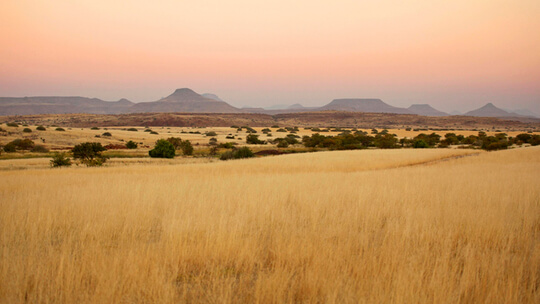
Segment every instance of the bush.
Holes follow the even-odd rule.
[[[9,143],[7,144],[3,147],[3,150],[8,153],[15,152],[16,152],[16,146],[10,143]]]
[[[109,132],[105,132],[101,135],[106,137],[110,137],[113,135]]]
[[[12,122],[5,124],[9,127],[16,127],[20,126],[16,123]]]
[[[170,137],[166,139],[169,142],[173,145],[175,149],[179,149],[181,145],[182,141],[180,137]]]
[[[72,163],[70,159],[66,156],[66,153],[55,153],[51,161],[50,162],[51,167],[64,167],[64,166],[68,167],[72,165]]]
[[[131,140],[126,143],[126,147],[129,149],[136,149],[138,146],[138,144]]]
[[[150,131],[150,134],[156,135],[160,134],[158,132],[154,131]]]
[[[173,158],[175,155],[175,149],[173,145],[168,141],[164,139],[159,139],[161,140],[156,141],[155,147],[151,150],[149,152],[149,156],[153,158]]]
[[[59,131],[64,131],[66,130],[60,127],[59,127],[54,130]]]
[[[25,133],[30,133],[33,131],[29,128],[24,128],[23,131]]]
[[[258,139],[259,136],[258,135],[250,134],[246,136],[246,143],[249,144],[265,144],[265,142]]]
[[[29,151],[39,153],[46,153],[50,151],[45,147],[42,145],[36,145]]]
[[[194,150],[192,145],[190,141],[188,140],[184,140],[183,142],[182,140],[180,147],[184,155],[192,155]]]
[[[217,136],[217,133],[213,131],[210,131],[206,133],[206,136]]]
[[[4,146],[4,151],[7,152],[14,152],[17,150],[30,150],[34,147],[34,143],[32,140],[28,139],[15,139]]]
[[[429,146],[424,140],[420,139],[419,140],[415,140],[413,144],[413,147],[416,148],[429,148]]]
[[[40,131],[44,131],[47,129],[43,126],[39,126],[35,129],[37,130]]]
[[[220,158],[222,160],[236,159],[249,158],[254,157],[254,153],[247,147],[243,147],[241,148],[236,150],[228,151],[222,154]]]
[[[135,128],[128,128],[127,131],[131,131],[135,132],[139,131]]]
[[[101,128],[97,127],[92,127],[91,130],[98,130]]]
[[[87,142],[76,145],[72,150],[74,159],[78,159],[81,163],[87,166],[100,166],[105,163],[107,158],[101,155],[101,151],[102,152],[106,150],[100,143],[90,142]]]

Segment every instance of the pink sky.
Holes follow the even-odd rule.
[[[374,1],[159,1],[123,1],[5,0],[0,3],[0,96],[77,95],[113,100],[125,97],[136,102],[156,100],[173,92],[175,88],[188,87],[200,93],[211,92],[234,105],[266,106],[276,104],[322,105],[334,99],[347,97],[380,98],[393,105],[408,106],[413,103],[429,103],[442,110],[469,110],[490,102],[505,108],[529,108],[540,114],[540,1],[536,0]]]

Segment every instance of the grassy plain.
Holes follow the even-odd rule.
[[[56,127],[48,127],[46,131],[38,131],[35,126],[27,126],[33,131],[29,133],[22,132],[25,127],[9,127],[4,124],[0,127],[7,131],[0,134],[0,145],[4,145],[13,140],[20,138],[27,138],[50,149],[61,150],[70,148],[77,144],[84,142],[99,142],[105,145],[111,144],[122,145],[131,140],[139,144],[143,152],[142,156],[146,154],[147,150],[152,147],[158,139],[172,137],[179,137],[183,140],[189,140],[195,145],[195,150],[207,149],[210,138],[216,138],[219,143],[232,142],[242,145],[246,145],[246,138],[248,134],[246,130],[239,131],[235,128],[225,127],[149,127],[159,134],[151,134],[143,127],[103,127],[98,130],[93,130],[89,128],[64,128],[65,131],[55,131]],[[444,137],[446,133],[452,132],[466,136],[477,135],[478,131],[463,130],[437,131],[407,131],[403,129],[389,129],[390,133],[395,134],[400,138],[405,137],[412,138],[421,133],[427,134],[436,133]],[[260,140],[271,140],[285,137],[290,132],[277,132],[278,128],[269,127],[254,127]],[[300,137],[306,135],[310,136],[315,133],[326,135],[336,135],[342,132],[315,132],[309,129],[300,128],[296,134]],[[506,135],[514,137],[524,131],[507,131]],[[264,128],[270,128],[271,136],[261,133]],[[216,132],[217,136],[208,136],[204,134],[211,131]],[[485,132],[489,135],[500,133],[495,130]],[[101,136],[105,132],[111,133],[111,137]],[[357,129],[370,133],[372,129]],[[126,131],[131,128],[137,129],[137,131]],[[234,136],[234,139],[226,139],[230,135]],[[9,158],[15,158],[12,154]],[[540,134],[539,131],[533,134]],[[268,148],[270,146],[260,146]]]
[[[0,303],[179,303],[240,303],[244,302],[265,303],[408,303],[423,302],[446,303],[540,303],[540,146],[489,153],[457,149],[339,151],[288,155],[226,162],[165,165],[140,163],[132,166],[94,168],[36,169],[0,172]]]

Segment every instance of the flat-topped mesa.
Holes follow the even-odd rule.
[[[387,104],[380,99],[369,99],[349,98],[344,99],[335,99],[328,104],[320,108],[320,110],[348,111],[362,112],[385,113],[408,114],[412,113],[407,109],[391,106]]]

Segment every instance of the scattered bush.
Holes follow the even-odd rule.
[[[287,132],[287,130],[282,128],[281,128],[277,130],[275,131],[277,132]]]
[[[64,131],[66,130],[60,127],[58,127],[54,130],[59,131]]]
[[[246,136],[246,143],[249,144],[265,144],[265,141],[262,141],[257,138],[259,137],[258,135],[250,134]]]
[[[150,134],[156,135],[160,134],[159,133],[155,131],[151,131]]]
[[[175,149],[173,145],[168,141],[164,139],[160,139],[156,141],[155,147],[151,150],[149,152],[149,156],[153,158],[173,158],[175,155]]]
[[[30,133],[33,131],[29,128],[24,128],[23,131],[25,133]]]
[[[217,133],[213,131],[210,131],[205,134],[207,136],[217,136]]]
[[[137,132],[138,130],[135,128],[128,128],[127,131]]]
[[[101,128],[97,127],[92,127],[91,130],[98,130]]]
[[[29,151],[37,153],[46,153],[50,151],[45,147],[42,145],[36,145]]]
[[[77,145],[72,149],[73,157],[74,159],[78,159],[81,163],[87,166],[100,166],[106,162],[107,158],[100,153],[106,150],[100,143],[92,142],[86,142]]]
[[[138,146],[139,145],[135,142],[131,140],[126,143],[126,148],[131,149],[136,149]]]
[[[5,124],[9,127],[18,127],[20,126],[16,123],[12,122]]]
[[[34,147],[34,143],[32,140],[28,139],[15,139],[4,146],[4,151],[7,152],[15,152],[18,150],[30,150]]]
[[[72,165],[72,163],[70,159],[66,156],[66,153],[55,153],[51,161],[50,162],[51,167],[68,167]]]
[[[237,159],[248,158],[254,157],[254,153],[247,147],[243,147],[235,150],[227,151],[221,155],[220,159],[223,160]]]
[[[39,126],[35,128],[37,129],[36,130],[40,131],[44,131],[47,129],[43,126]]]
[[[104,132],[101,136],[107,137],[111,137],[113,135],[109,132]]]

